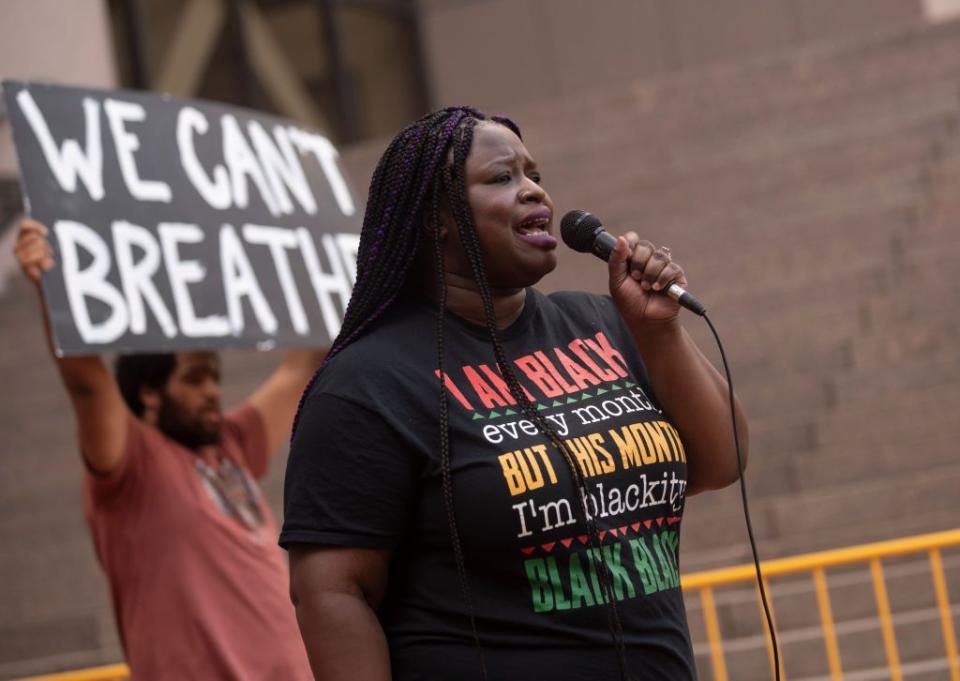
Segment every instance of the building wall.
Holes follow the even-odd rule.
[[[109,32],[105,4],[99,0],[4,0],[0,9],[0,80],[6,78],[45,80],[66,84],[112,87],[116,83],[112,41]],[[0,178],[14,176],[16,169],[8,124],[0,117]]]
[[[465,103],[500,112],[547,99],[581,97],[585,91],[711,63],[746,58],[835,37],[918,21],[924,16],[921,0],[726,0],[717,3],[693,0],[420,0],[426,67],[435,105]]]

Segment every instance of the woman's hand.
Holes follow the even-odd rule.
[[[14,248],[14,253],[23,272],[32,283],[39,286],[43,272],[48,271],[54,267],[52,248],[48,240],[48,230],[45,225],[25,217],[20,223],[19,230]]]
[[[677,319],[680,305],[664,292],[671,282],[686,288],[687,281],[682,268],[673,262],[669,248],[663,246],[657,247],[649,241],[639,239],[636,233],[631,232],[619,237],[609,260],[609,285],[611,295],[620,313],[631,328],[650,322],[670,322]]]
[[[672,281],[685,288],[687,281],[682,268],[673,262],[668,248],[640,240],[634,232],[619,238],[609,260],[610,292],[632,335],[643,360],[651,387],[660,405],[678,430],[686,452],[688,495],[723,487],[736,481],[741,472],[733,439],[727,383],[700,350],[679,322],[679,304],[663,292]],[[748,450],[747,424],[741,407],[735,399],[735,411],[744,464]]]

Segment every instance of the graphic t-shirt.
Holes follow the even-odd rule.
[[[686,681],[696,678],[679,582],[678,545],[686,485],[686,456],[679,435],[657,403],[633,340],[609,297],[567,292],[546,296],[530,288],[520,317],[500,333],[507,357],[532,403],[567,443],[586,481],[585,505],[599,527],[599,547],[591,548],[570,471],[562,456],[523,414],[499,374],[487,331],[449,313],[445,319],[445,383],[449,408],[450,451],[456,515],[488,677],[500,681],[600,681],[620,678],[595,558],[601,559],[609,571],[626,644],[630,678],[645,681]],[[452,548],[441,484],[436,312],[432,304],[404,298],[368,333],[331,360],[306,398],[288,463],[285,484],[285,516],[281,545],[300,543],[393,549],[387,593],[378,613],[389,643],[395,681],[479,680],[480,668]]]
[[[133,677],[139,681],[200,680],[261,681],[279,679],[302,681],[312,678],[288,592],[288,571],[284,554],[275,546],[276,524],[253,478],[266,473],[268,452],[263,421],[253,406],[245,405],[225,414],[222,443],[197,455],[131,415],[128,419],[127,448],[120,467],[107,476],[86,475],[85,504],[97,554],[108,576],[117,623]]]

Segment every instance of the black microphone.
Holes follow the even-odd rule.
[[[574,210],[565,214],[561,222],[561,235],[564,242],[575,251],[593,254],[607,262],[616,244],[616,238],[606,231],[598,218],[590,213],[582,210]],[[705,307],[691,294],[677,284],[672,282],[663,291],[685,308],[700,316],[705,316]]]

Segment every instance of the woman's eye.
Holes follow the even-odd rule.
[[[533,181],[538,184],[541,184],[542,180],[540,173],[531,173],[528,177]]]
[[[504,173],[497,175],[494,179],[494,183],[508,183],[511,179],[510,173]]]

